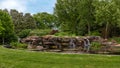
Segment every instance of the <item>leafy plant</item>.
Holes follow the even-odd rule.
[[[114,40],[118,43],[120,43],[120,37],[114,37],[109,40]]]
[[[91,50],[93,51],[97,51],[101,49],[101,44],[98,42],[92,42],[91,45]]]
[[[29,29],[24,29],[26,30],[22,30],[18,35],[20,38],[24,38],[28,36],[31,30]]]
[[[14,33],[14,25],[12,21],[11,16],[9,15],[10,14],[2,10],[0,10],[0,40],[3,40],[1,41],[0,42],[1,43],[3,44],[8,43],[13,40],[12,38]],[[10,41],[6,41],[6,40],[10,40]]]
[[[33,30],[30,32],[30,35],[42,36],[47,35],[49,34],[51,30],[49,29],[43,29],[45,30],[41,29],[43,30],[37,29]]]
[[[10,44],[12,47],[13,48],[27,48],[27,44],[25,44],[17,42],[13,42]]]
[[[58,32],[60,33],[56,33],[55,36],[77,36],[75,34],[71,34],[68,32]]]
[[[101,36],[101,34],[97,31],[92,31],[91,34],[93,36]]]

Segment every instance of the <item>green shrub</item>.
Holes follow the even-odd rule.
[[[110,39],[111,41],[114,40],[118,43],[120,43],[120,37],[114,37]]]
[[[68,32],[59,32],[54,35],[56,36],[77,36],[75,34],[71,34]]]
[[[91,50],[94,51],[99,51],[101,48],[101,44],[98,42],[92,42],[91,45]]]
[[[10,44],[12,47],[13,48],[27,48],[27,44],[25,44],[17,42],[13,42]]]
[[[34,35],[38,36],[42,36],[47,35],[52,31],[49,29],[43,29],[45,30],[41,29],[34,29],[36,30],[32,30],[30,33],[30,36]]]
[[[97,31],[92,31],[91,34],[93,36],[101,36],[101,34]]]
[[[29,29],[24,29],[26,30],[22,30],[18,35],[20,38],[24,38],[28,36],[31,30]]]

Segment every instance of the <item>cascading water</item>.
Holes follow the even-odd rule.
[[[70,39],[70,44],[69,42],[70,46],[71,50],[73,47],[75,50],[76,46],[73,39]]]
[[[89,39],[86,39],[88,47],[87,49],[87,53],[90,49],[90,43]]]
[[[84,50],[86,50],[86,52],[89,52],[90,47],[90,43],[89,39],[85,38],[87,39],[84,39],[83,43],[84,41]]]

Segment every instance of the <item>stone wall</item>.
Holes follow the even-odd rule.
[[[99,39],[99,37],[95,36],[81,37],[66,37],[68,36],[62,37],[58,37],[50,35],[46,35],[48,36],[37,37],[39,36],[32,36],[25,38],[20,41],[23,43],[25,43],[29,45],[29,48],[33,49],[32,48],[34,49],[38,47],[36,46],[41,46],[45,49],[58,49],[62,50],[66,49],[70,49],[83,50],[85,46],[89,46],[89,44],[93,41],[95,41]]]

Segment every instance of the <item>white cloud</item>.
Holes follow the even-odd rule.
[[[20,12],[26,13],[29,12],[33,14],[33,13],[40,12],[44,12],[53,13],[53,8],[55,4],[56,0],[0,0],[0,9],[6,9],[10,10],[11,9],[15,9],[19,11]]]
[[[4,0],[0,2],[0,9],[6,9],[10,10],[11,9],[15,9],[21,12],[25,12],[27,10],[26,1],[24,0]]]

